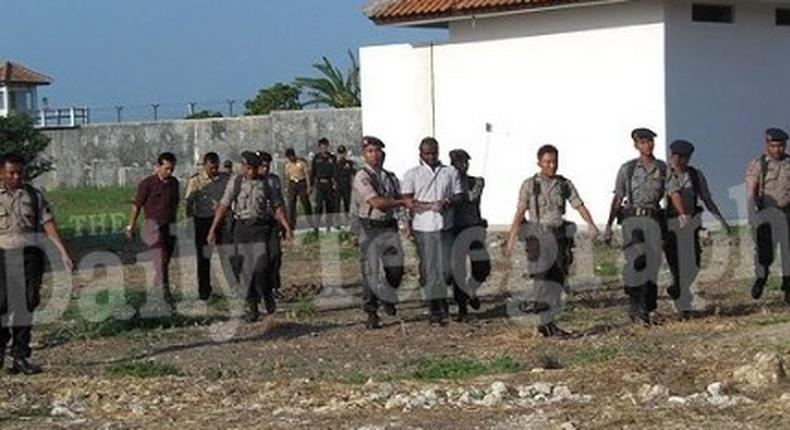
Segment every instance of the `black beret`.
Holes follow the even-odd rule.
[[[343,145],[339,145],[337,149],[337,152],[343,154],[341,153],[346,153],[347,150],[345,146]]]
[[[671,153],[680,155],[685,156],[690,156],[694,153],[695,149],[694,145],[690,142],[685,140],[674,140],[670,145],[670,149]]]
[[[632,131],[631,135],[632,139],[638,139],[647,138],[652,139],[658,136],[657,135],[657,134],[651,130],[647,128],[637,128]]]
[[[449,155],[452,162],[457,160],[460,161],[470,160],[472,158],[471,157],[465,150],[461,149],[457,149],[450,151]]]
[[[779,128],[770,128],[766,130],[766,136],[772,141],[777,141],[786,142],[788,139],[788,133],[783,130]]]
[[[241,153],[241,157],[244,164],[254,167],[259,167],[262,163],[261,157],[260,157],[259,153],[250,151],[245,151]]]
[[[364,148],[369,145],[373,145],[378,147],[380,148],[384,148],[385,144],[378,138],[373,136],[366,136],[362,138],[362,148]]]
[[[271,163],[273,159],[272,155],[270,153],[263,151],[259,151],[258,153],[260,158],[262,162],[269,163]]]

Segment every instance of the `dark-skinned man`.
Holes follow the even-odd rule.
[[[229,175],[220,171],[220,160],[218,154],[211,152],[204,154],[201,171],[190,177],[187,184],[185,201],[186,211],[186,216],[193,219],[195,235],[194,240],[196,251],[199,300],[208,300],[212,292],[210,262],[211,264],[211,251],[207,244],[206,239],[214,217],[214,212],[218,206],[228,182]]]
[[[292,231],[296,229],[297,225],[297,201],[301,204],[303,212],[311,227],[314,227],[313,214],[312,205],[310,201],[311,188],[310,181],[310,170],[307,161],[302,158],[297,157],[293,148],[288,148],[285,152],[286,161],[284,162],[283,171],[287,185],[286,190],[288,197],[288,203],[287,207],[289,224]]]
[[[268,208],[272,229],[269,244],[269,269],[267,272],[267,284],[274,292],[278,292],[281,286],[281,279],[280,272],[282,265],[282,245],[281,241],[284,237],[284,230],[282,230],[276,220],[274,211],[277,201],[274,205],[270,202]],[[271,171],[271,165],[273,158],[270,153],[263,151],[259,151],[259,155],[262,163],[259,172],[262,178],[267,181],[269,188],[276,190],[275,194],[280,196],[279,206],[284,207],[284,202],[282,199],[282,183],[280,177]],[[273,313],[276,308],[276,303],[273,299],[274,295],[264,296],[264,303],[268,313]]]
[[[322,213],[324,217],[326,224],[326,231],[330,231],[333,224],[333,215],[335,210],[336,170],[336,156],[329,151],[330,141],[325,138],[321,138],[318,142],[318,153],[314,155],[312,162],[310,173],[310,178],[311,186],[315,194],[314,214],[315,218],[315,228],[320,227]]]
[[[336,194],[336,206],[337,212],[346,214],[350,213],[352,183],[356,173],[356,167],[354,161],[347,158],[347,148],[341,144],[337,149],[337,159],[335,172]]]
[[[208,235],[208,244],[215,245],[217,241],[217,234],[225,217],[232,208],[235,219],[233,237],[241,264],[239,272],[240,294],[244,294],[248,308],[244,318],[247,322],[255,322],[260,318],[259,305],[263,298],[268,306],[274,302],[272,285],[267,285],[270,260],[270,251],[269,247],[272,231],[272,214],[283,230],[287,241],[292,239],[292,233],[282,206],[282,198],[277,191],[269,186],[267,181],[261,177],[260,170],[262,163],[261,157],[257,152],[245,151],[242,155],[241,174],[232,178],[229,182],[217,210]],[[273,306],[266,311],[274,312]]]
[[[376,137],[367,136],[362,139],[362,155],[366,164],[356,173],[353,182],[354,196],[357,201],[355,207],[358,224],[363,293],[363,309],[367,315],[366,328],[377,329],[381,327],[378,312],[379,304],[383,305],[385,313],[391,316],[396,314],[397,295],[396,290],[400,285],[404,271],[403,252],[399,234],[396,213],[405,204],[400,194],[399,182],[395,175],[383,168],[383,153],[384,143]]]
[[[447,290],[452,281],[450,254],[453,238],[453,209],[464,197],[460,179],[458,172],[454,167],[442,164],[439,159],[439,142],[431,137],[425,137],[419,146],[420,165],[407,171],[404,176],[402,190],[407,206],[411,209],[412,217],[410,228],[415,240],[420,261],[420,282],[429,305],[429,324],[434,325],[445,325],[448,314]]]
[[[4,364],[4,359],[8,343],[11,342],[11,373],[33,374],[41,372],[40,367],[28,361],[31,355],[30,346],[34,311],[40,301],[40,292],[46,257],[40,241],[42,232],[54,245],[59,253],[61,262],[67,270],[72,271],[74,266],[62,242],[50,207],[42,192],[24,181],[24,160],[20,155],[8,154],[0,158],[0,248],[0,369]]]
[[[709,212],[718,219],[725,231],[729,232],[730,228],[713,199],[705,176],[702,171],[688,164],[695,149],[693,144],[685,140],[675,140],[670,145],[670,167],[667,185],[667,196],[670,201],[667,207],[668,229],[664,244],[666,259],[672,275],[673,283],[667,290],[668,295],[676,301],[676,307],[684,318],[690,317],[691,294],[690,289],[699,272],[701,255],[701,249],[699,233],[702,229],[702,222],[701,218],[703,209],[698,202],[703,202]]]
[[[457,149],[450,152],[451,165],[458,171],[463,191],[463,199],[454,207],[453,246],[451,250],[453,283],[453,295],[458,307],[457,321],[462,322],[467,319],[468,311],[468,306],[475,310],[479,309],[481,304],[476,292],[482,283],[486,280],[491,270],[490,256],[486,248],[486,235],[487,221],[482,218],[480,206],[483,190],[485,186],[484,178],[468,176],[470,155],[462,149]],[[467,274],[467,262],[471,268],[471,274]]]
[[[634,147],[639,152],[639,157],[623,164],[617,174],[614,194],[604,236],[606,242],[610,242],[612,225],[616,219],[622,227],[624,251],[626,262],[623,274],[624,286],[629,299],[629,316],[634,323],[649,325],[657,323],[654,312],[657,308],[658,287],[657,280],[662,258],[663,237],[666,231],[665,213],[660,204],[665,195],[668,170],[667,164],[653,156],[655,133],[647,128],[639,128],[632,131],[631,136]]]
[[[507,237],[506,254],[511,255],[521,232],[525,234],[529,276],[535,281],[536,293],[534,302],[527,304],[523,312],[534,312],[540,315],[539,333],[545,337],[565,337],[571,334],[557,326],[554,320],[561,307],[561,297],[572,260],[572,249],[575,226],[564,219],[567,202],[573,207],[588,225],[588,231],[592,238],[597,238],[599,231],[572,182],[557,173],[559,162],[557,148],[551,145],[544,145],[539,149],[537,154],[539,173],[524,181],[520,189],[517,209]],[[544,256],[540,256],[544,251],[546,255],[554,255],[554,261],[546,261]],[[530,217],[524,229],[527,211]],[[550,252],[550,248],[556,246],[556,252]]]
[[[788,136],[787,132],[778,128],[771,128],[766,131],[765,142],[765,153],[750,162],[746,175],[746,185],[749,219],[753,230],[755,245],[755,273],[756,279],[752,287],[752,297],[756,300],[761,297],[769,276],[769,268],[775,260],[775,250],[777,245],[781,247],[782,285],[785,302],[790,305],[790,255],[785,254],[790,251],[790,181],[790,155],[786,152]]]

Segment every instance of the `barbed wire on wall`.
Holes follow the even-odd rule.
[[[90,109],[90,123],[152,122],[157,121],[183,119],[191,115],[198,114],[205,111],[212,115],[220,115],[224,117],[236,117],[244,115],[244,106],[245,98],[237,97],[221,100],[214,100],[175,102],[153,102],[146,104],[125,104],[121,103],[101,106],[79,106]]]

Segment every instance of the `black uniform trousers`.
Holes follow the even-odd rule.
[[[486,247],[486,229],[484,225],[458,226],[453,228],[453,241],[451,251],[452,265],[453,295],[456,302],[459,306],[466,305],[473,296],[474,298],[480,286],[488,277],[491,271],[491,265],[490,256]],[[467,270],[467,262],[470,264],[471,277]]]
[[[211,259],[211,250],[208,246],[207,241],[208,234],[214,218],[194,217],[194,225],[195,233],[194,240],[196,251],[198,286],[199,297],[204,300],[208,299],[212,291],[211,280],[211,271],[210,267]],[[216,242],[221,243],[221,237],[218,237]],[[221,230],[217,234],[221,236]]]
[[[753,230],[755,246],[755,256],[754,260],[755,270],[755,276],[759,279],[767,279],[769,275],[769,269],[775,260],[776,247],[779,246],[782,254],[781,264],[782,262],[783,290],[790,290],[790,208],[780,209],[772,206],[757,213],[757,219],[753,221]]]
[[[370,313],[377,311],[380,301],[394,304],[398,301],[396,289],[400,286],[404,272],[404,255],[398,229],[397,222],[393,220],[384,221],[364,219],[360,219],[359,241],[361,254],[361,265],[363,296],[363,310]]]
[[[699,235],[701,228],[701,217],[696,215],[681,229],[676,218],[670,218],[668,222],[668,229],[665,236],[664,245],[664,254],[672,276],[673,285],[680,293],[680,297],[688,296],[691,287],[700,271],[701,257],[701,247]]]
[[[44,251],[36,247],[23,247],[25,248],[4,249],[0,250],[0,348],[4,353],[9,341],[13,341],[11,348],[11,355],[16,358],[28,358],[31,354],[30,346],[33,318],[33,312],[40,302],[40,293],[45,262]]]
[[[333,215],[335,211],[335,193],[331,179],[319,179],[316,180],[315,187],[315,220],[314,227],[321,227],[321,215],[325,214],[326,227],[329,228],[333,226]]]
[[[347,214],[350,212],[351,196],[351,184],[345,184],[343,185],[338,185],[337,191],[336,208],[338,213],[343,213]]]
[[[236,268],[241,290],[239,294],[244,296],[248,303],[260,303],[263,298],[273,298],[273,287],[270,283],[268,275],[270,259],[269,245],[272,232],[271,222],[264,220],[236,220],[234,227],[234,238],[236,250]]]
[[[281,281],[280,272],[282,264],[281,230],[277,224],[273,223],[271,228],[271,232],[269,236],[269,243],[268,247],[269,257],[269,265],[266,273],[267,277],[266,286],[270,289],[276,291],[280,289],[281,285]]]
[[[287,207],[288,211],[288,219],[289,225],[292,230],[296,230],[297,214],[297,200],[301,203],[304,214],[307,218],[310,225],[315,226],[312,218],[313,212],[311,203],[307,192],[308,186],[307,180],[304,179],[299,181],[289,181],[288,186],[288,203]]]
[[[621,223],[623,232],[624,252],[626,261],[623,273],[625,291],[629,298],[630,307],[629,314],[632,318],[646,319],[649,313],[657,309],[658,285],[658,276],[662,260],[663,243],[666,232],[666,224],[663,211],[649,211],[649,215],[633,215],[624,217]]]
[[[553,321],[555,316],[559,314],[562,308],[561,300],[567,276],[573,261],[572,249],[575,232],[575,225],[571,223],[566,223],[562,226],[554,227],[533,223],[526,223],[523,230],[527,259],[527,273],[534,282],[536,307],[535,311],[539,314],[541,326]]]

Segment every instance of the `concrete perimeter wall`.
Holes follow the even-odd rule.
[[[279,170],[285,149],[293,146],[298,155],[306,157],[315,150],[319,137],[327,137],[331,141],[333,150],[339,145],[347,145],[355,154],[362,132],[360,108],[275,112],[266,116],[152,122],[92,125],[71,129],[49,130],[44,132],[52,139],[46,154],[53,159],[56,170],[42,176],[37,182],[47,188],[85,186],[131,185],[152,172],[158,154],[165,151],[173,152],[178,159],[176,175],[181,178],[191,175],[205,152],[216,151],[224,161],[228,158],[238,163],[241,151],[250,149],[270,151],[275,157],[275,170]]]

